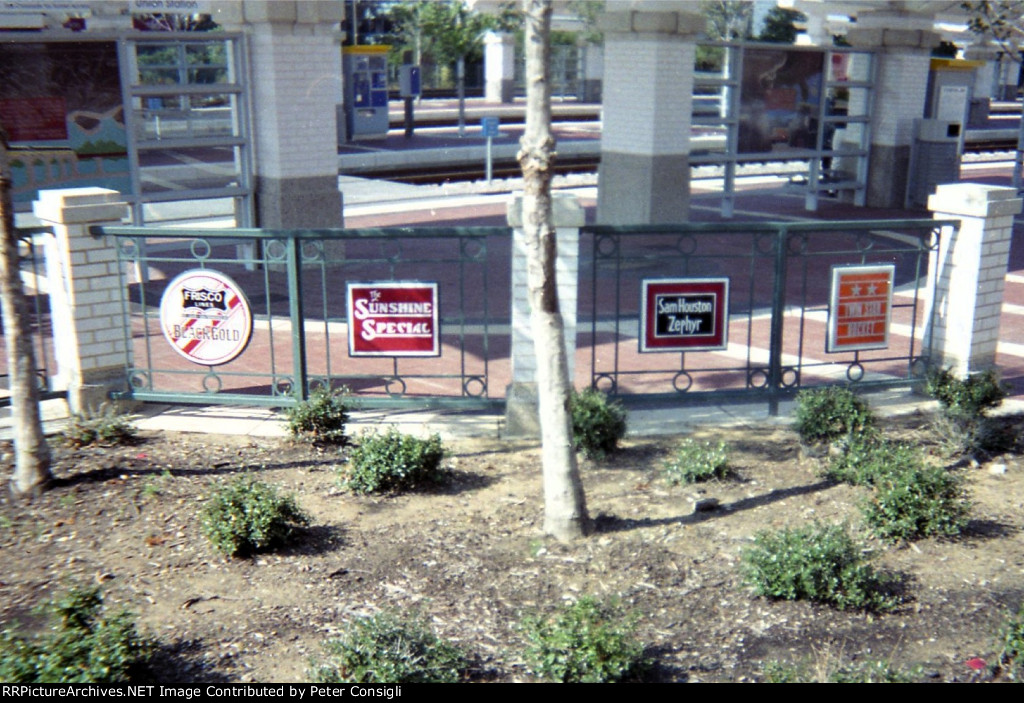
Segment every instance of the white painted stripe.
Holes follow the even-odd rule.
[[[1013,283],[1024,283],[1024,275],[1014,274],[1007,273],[1005,280],[1008,282]]]

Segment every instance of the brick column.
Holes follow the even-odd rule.
[[[605,33],[603,96],[603,122],[598,191],[598,221],[608,224],[685,222],[689,214],[690,168],[689,164],[693,79],[697,36],[704,28],[704,18],[697,14],[695,4],[673,2],[647,5],[651,7],[691,7],[694,11],[609,11],[600,17],[601,26]],[[609,3],[609,10],[624,3]]]
[[[522,227],[522,196],[517,194],[509,204],[508,223],[513,228],[512,275],[511,355],[512,381],[506,392],[506,434],[510,436],[539,436],[536,381],[535,377],[537,365],[531,328],[525,236]],[[556,274],[559,304],[563,320],[570,380],[573,376],[576,347],[578,262],[579,258],[579,228],[584,224],[585,214],[576,196],[569,194],[553,194],[553,210],[557,241]]]
[[[118,191],[93,187],[87,188],[39,191],[39,199],[33,203],[33,212],[46,225],[53,226],[54,236],[47,239],[46,264],[57,369],[56,384],[67,389],[69,407],[74,414],[92,411],[108,400],[111,392],[126,390],[126,371],[131,355],[125,331],[130,323],[123,301],[125,283],[117,257],[115,242],[108,238],[93,237],[88,230],[92,224],[119,224],[127,214],[127,206]]]
[[[930,67],[930,50],[940,42],[936,33],[922,29],[905,28],[867,28],[850,30],[847,38],[854,47],[875,49],[878,63],[871,121],[871,138],[866,203],[869,207],[902,208],[905,200],[909,165],[914,135],[914,120],[923,118]],[[874,17],[874,25],[885,23],[895,27],[916,22],[915,17]]]
[[[485,98],[487,102],[502,103],[512,103],[514,98],[514,75],[515,41],[512,35],[501,33],[488,32],[485,36],[485,51],[484,55],[485,73]]]
[[[955,232],[943,230],[939,251],[932,253],[929,263],[929,273],[937,272],[936,294],[929,302],[926,322],[932,320],[931,311],[935,312],[933,326],[925,328],[925,344],[931,339],[929,354],[934,364],[952,368],[960,377],[995,366],[1004,284],[1008,263],[1014,216],[1022,211],[1022,202],[1014,189],[970,183],[939,185],[928,204],[936,219],[958,219],[961,227]]]
[[[243,4],[244,20],[251,35],[250,78],[252,89],[258,225],[265,228],[310,228],[343,226],[342,201],[338,186],[337,129],[337,107],[342,101],[342,71],[338,24],[341,20],[342,4],[337,2],[313,2],[289,0],[247,0]]]

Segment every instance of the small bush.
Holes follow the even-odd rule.
[[[12,629],[5,629],[0,635],[0,680],[9,683],[113,683],[128,682],[139,673],[151,655],[153,643],[138,634],[132,616],[124,611],[109,615],[103,612],[103,601],[97,589],[75,588],[46,607],[54,624],[45,633],[37,636],[25,636]]]
[[[440,466],[445,453],[440,437],[436,434],[426,440],[403,434],[393,428],[382,434],[368,433],[361,436],[358,447],[351,454],[349,467],[343,481],[345,486],[356,493],[382,492],[407,490],[429,483],[443,483],[448,477],[448,472]]]
[[[350,622],[341,637],[324,644],[328,653],[327,662],[315,665],[311,673],[315,683],[457,683],[463,678],[468,665],[465,655],[460,649],[436,636],[427,625],[418,620],[401,618],[386,612],[371,617],[359,618]]]
[[[314,392],[308,400],[299,402],[286,411],[289,433],[296,438],[320,444],[343,445],[349,440],[344,429],[349,419],[349,404],[346,399],[347,389],[334,392],[321,388]]]
[[[588,388],[580,392],[574,392],[571,398],[571,407],[573,438],[574,447],[588,458],[599,459],[615,451],[619,441],[625,436],[627,428],[626,411],[618,402],[610,401],[605,394],[594,388]]]
[[[969,453],[981,450],[999,449],[999,434],[991,424],[986,412],[999,406],[1009,393],[1008,387],[1000,382],[995,371],[972,375],[963,379],[956,377],[948,368],[930,371],[927,381],[927,392],[941,404],[941,421],[938,428],[941,436],[951,444],[954,451]]]
[[[921,467],[902,471],[890,472],[876,479],[872,497],[862,508],[864,519],[872,531],[880,538],[891,541],[903,541],[932,536],[956,536],[967,526],[970,504],[962,477],[938,467]]]
[[[920,666],[916,666],[909,669],[898,668],[888,661],[884,660],[866,660],[859,662],[852,663],[839,667],[831,676],[828,682],[837,683],[913,683],[922,679],[924,674]]]
[[[130,444],[136,440],[137,430],[126,415],[117,413],[112,407],[104,406],[99,412],[75,413],[62,433],[63,441],[71,447],[97,446],[114,446]]]
[[[814,524],[802,528],[758,533],[753,547],[744,551],[742,557],[744,581],[760,595],[775,599],[795,600],[804,599],[831,605],[841,609],[887,610],[895,606],[895,599],[886,593],[889,582],[874,571],[844,527]]]
[[[724,441],[713,444],[709,442],[700,443],[692,439],[685,439],[673,458],[664,463],[664,475],[670,484],[675,485],[724,478],[728,472],[728,450]]]
[[[830,443],[848,436],[861,433],[874,426],[874,416],[867,402],[862,399],[847,388],[839,386],[831,386],[804,390],[797,393],[794,429],[799,433],[802,442],[809,445]]]
[[[921,450],[913,445],[886,440],[869,433],[852,436],[841,453],[831,457],[825,473],[826,477],[836,481],[858,486],[874,486],[881,476],[923,468],[924,460]]]
[[[297,527],[308,524],[309,519],[299,507],[292,496],[281,496],[274,487],[252,479],[240,478],[217,489],[202,515],[202,530],[216,549],[229,556],[246,556],[286,544],[293,536]]]
[[[809,670],[805,667],[777,662],[769,662],[764,665],[764,675],[766,683],[911,683],[921,678],[923,674],[919,666],[908,670],[894,667],[890,662],[883,660],[869,660],[839,664],[827,660],[818,663]]]
[[[1016,678],[1024,678],[1024,606],[1022,606],[1017,614],[1008,618],[1000,633],[1001,649],[999,656],[1001,665],[1007,670],[1010,675]]]
[[[549,680],[567,683],[606,683],[641,679],[649,664],[643,653],[645,646],[634,637],[635,623],[624,617],[615,605],[603,604],[591,597],[586,596],[563,608],[553,617],[524,617],[522,628],[529,642],[524,657],[535,674]]]

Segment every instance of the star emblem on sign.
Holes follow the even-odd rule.
[[[381,297],[381,291],[374,289],[370,291],[371,301],[378,301]]]

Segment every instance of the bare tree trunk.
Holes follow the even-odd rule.
[[[11,197],[12,179],[7,146],[7,136],[0,124],[0,294],[11,396],[15,443],[15,470],[11,483],[11,491],[18,496],[32,496],[42,491],[50,480],[50,452],[43,433],[39,412],[39,396],[36,373],[36,364],[29,324],[28,308],[21,282],[17,241],[15,236],[13,207]]]
[[[549,79],[551,0],[524,0],[527,96],[526,125],[518,157],[524,175],[523,226],[527,249],[527,268],[532,330],[536,357],[545,504],[544,531],[561,540],[569,540],[587,534],[591,527],[572,441],[570,404],[571,387],[564,341],[564,328],[557,294],[555,261],[557,253],[551,194],[551,169],[554,158],[554,139],[551,133],[551,100]]]

